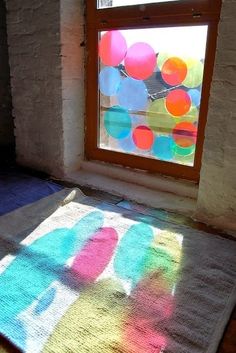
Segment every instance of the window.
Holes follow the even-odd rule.
[[[131,5],[136,5],[140,4],[141,5],[151,3],[169,2],[172,1],[180,1],[178,0],[139,0],[98,0],[98,7],[99,9],[104,8],[113,7],[117,7]]]
[[[210,85],[213,68],[217,26],[220,10],[220,0],[202,0],[164,1],[99,0],[90,3],[87,8],[87,41],[88,45],[87,76],[87,109],[86,154],[88,159],[99,160],[193,180],[198,180],[199,175]]]

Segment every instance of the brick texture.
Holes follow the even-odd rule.
[[[6,0],[7,11],[7,23],[11,77],[11,84],[13,101],[13,115],[15,119],[16,153],[18,163],[53,174],[56,169],[58,174],[62,173],[63,165],[63,149],[61,137],[63,129],[62,119],[61,74],[60,17],[60,2],[57,0]]]

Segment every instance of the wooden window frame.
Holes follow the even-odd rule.
[[[97,9],[97,0],[88,0],[86,7],[86,47],[87,51],[86,60],[86,110],[85,143],[85,157],[89,160],[96,160],[147,171],[176,177],[190,180],[199,181],[204,138],[204,133],[207,117],[209,94],[213,71],[216,47],[217,32],[217,28],[220,16],[221,4],[221,0],[187,0],[168,2],[164,3],[146,4],[144,6],[136,5],[101,9]],[[135,155],[131,155],[120,152],[107,150],[99,148],[97,144],[99,134],[98,113],[99,92],[98,91],[98,32],[114,29],[123,29],[157,27],[184,26],[189,26],[191,25],[208,25],[208,30],[203,80],[203,85],[199,118],[198,132],[194,163],[193,167],[144,157]]]

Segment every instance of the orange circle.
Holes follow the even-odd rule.
[[[173,137],[177,145],[183,147],[189,147],[195,144],[196,144],[197,136],[197,128],[194,124],[185,121],[185,122],[178,123],[173,130]]]
[[[161,74],[164,81],[168,84],[173,86],[178,85],[182,83],[186,77],[187,73],[187,66],[185,62],[181,59],[177,57],[172,57],[165,61],[165,62],[162,67]]]
[[[139,148],[144,150],[148,150],[152,147],[154,140],[154,135],[151,129],[144,125],[140,125],[136,127],[133,132],[133,140],[135,145]]]
[[[182,89],[177,89],[170,91],[166,98],[166,107],[169,113],[174,116],[182,116],[186,114],[190,109],[191,105],[191,101],[190,97],[187,92]]]

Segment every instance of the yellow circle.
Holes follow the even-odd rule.
[[[187,59],[185,61],[188,69],[186,78],[185,79],[182,84],[187,87],[190,88],[194,88],[200,86],[202,83],[203,77],[203,73],[204,67],[202,62],[198,60],[194,59]]]
[[[166,108],[165,104],[165,100],[164,98],[153,101],[150,105],[147,110],[147,119],[149,127],[154,131],[152,132],[163,134],[168,134],[172,133],[172,131],[176,123],[174,118],[170,115]]]

